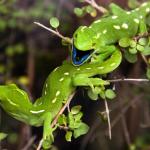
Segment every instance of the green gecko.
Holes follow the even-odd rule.
[[[77,50],[83,51],[94,50],[91,56],[91,62],[88,62],[78,67],[71,64],[71,62],[66,62],[61,66],[52,71],[48,77],[46,81],[43,89],[42,96],[38,99],[32,104],[26,92],[20,89],[14,84],[0,86],[0,104],[3,109],[9,114],[13,117],[30,125],[35,126],[43,126],[43,137],[44,143],[49,145],[54,141],[53,134],[53,130],[50,125],[52,121],[70,95],[75,91],[78,86],[86,86],[90,87],[94,92],[94,87],[97,87],[110,84],[110,83],[94,76],[108,73],[112,71],[118,67],[121,62],[122,58],[121,53],[115,45],[121,38],[128,37],[132,37],[135,35],[146,31],[146,26],[144,22],[145,17],[150,11],[150,3],[145,3],[139,8],[138,8],[133,11],[127,12],[115,5],[110,5],[113,15],[94,22],[91,26],[87,27],[83,26],[78,28],[73,37],[74,45],[74,50],[79,49]],[[74,58],[74,53],[72,53],[74,65],[80,65],[76,59],[76,54]]]
[[[62,66],[58,67],[50,73],[44,85],[42,96],[38,99],[32,104],[26,92],[18,88],[15,84],[5,85],[0,85],[0,104],[3,109],[10,115],[14,118],[21,121],[33,126],[43,126],[43,137],[44,143],[49,146],[53,141],[54,139],[52,134],[53,130],[50,125],[52,121],[57,114],[61,108],[63,104],[68,98],[76,89],[79,86],[89,86],[92,88],[95,86],[102,86],[107,85],[110,83],[99,78],[92,77],[99,74],[105,74],[110,72],[117,68],[121,62],[121,53],[118,49],[113,55],[102,63],[96,62],[98,63],[86,63],[79,67],[73,66],[71,62],[64,62]]]
[[[146,23],[145,24],[145,19],[148,14],[150,14],[150,2],[144,2],[140,7],[130,11],[126,11],[121,8],[115,4],[110,4],[111,15],[107,16],[95,21],[89,26],[80,26],[75,32],[73,36],[73,43],[72,58],[73,64],[78,66],[82,64],[86,61],[92,56],[91,62],[92,61],[99,61],[103,60],[103,56],[106,57],[106,55],[109,56],[116,50],[116,44],[123,38],[132,38],[136,35],[138,35],[147,32]]]

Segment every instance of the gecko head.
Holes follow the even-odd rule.
[[[78,50],[83,51],[87,51],[93,49],[94,46],[92,38],[93,33],[91,29],[85,26],[82,26],[78,28],[75,32],[73,36],[73,39],[74,45]]]
[[[72,61],[74,65],[78,66],[82,64],[88,60],[93,52],[94,46],[93,41],[91,37],[92,37],[93,33],[91,29],[85,26],[82,26],[78,28],[75,32],[73,36],[73,40],[72,53]]]

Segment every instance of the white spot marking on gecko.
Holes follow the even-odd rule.
[[[118,25],[114,25],[113,27],[118,30],[120,29],[120,26]]]
[[[65,72],[64,75],[69,75],[69,72]]]
[[[42,110],[36,111],[30,110],[31,113],[36,114],[44,112],[46,110]]]
[[[85,68],[88,70],[93,69],[91,68]]]
[[[107,32],[106,28],[104,31],[103,29],[103,34],[107,33]]]
[[[102,66],[100,67],[97,68],[99,69],[104,69],[104,67]]]
[[[128,29],[128,24],[127,23],[123,23],[122,26],[122,28],[127,29]]]
[[[56,97],[60,95],[60,91],[57,91],[56,93]]]
[[[61,82],[65,79],[63,77],[59,80]]]
[[[89,28],[92,28],[90,25]]]
[[[93,23],[98,23],[102,21],[100,20],[98,20]]]
[[[142,15],[138,18],[143,19],[143,16]]]
[[[100,37],[101,33],[98,33],[94,38],[98,39]]]
[[[52,103],[55,103],[57,99],[56,96],[52,101]]]
[[[112,16],[112,19],[114,19],[118,18],[118,16]]]
[[[147,2],[146,2],[142,4],[142,6],[146,6],[147,4]]]
[[[13,102],[8,98],[7,99],[7,101],[12,105],[17,106],[19,105]]]
[[[47,82],[45,86],[46,86],[47,89]]]
[[[125,13],[128,14],[128,15],[132,13],[129,11]]]
[[[150,12],[150,8],[146,8],[146,12]]]
[[[45,96],[47,94],[46,90],[45,92]]]
[[[15,89],[24,96],[25,95],[24,92],[20,91],[21,90]]]
[[[84,32],[84,30],[86,27],[87,26],[83,26],[81,29],[81,32]]]
[[[139,23],[139,19],[135,18],[134,21],[134,22],[138,24]]]
[[[53,71],[54,72],[60,67],[56,67]]]
[[[111,64],[109,65],[112,66],[113,66],[117,63],[113,63]]]
[[[77,68],[78,72],[80,69],[81,68]]]

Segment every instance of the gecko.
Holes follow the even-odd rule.
[[[127,11],[123,9],[117,5],[113,3],[111,3],[109,7],[111,12],[111,14],[105,17],[101,17],[101,18],[95,21],[89,26],[81,26],[74,32],[73,36],[72,57],[72,61],[74,65],[79,66],[90,59],[92,55],[96,55],[95,59],[92,59],[92,61],[99,61],[99,62],[104,60],[106,56],[110,56],[117,49],[117,45],[122,38],[132,38],[137,35],[148,32],[147,31],[146,22],[145,20],[149,13],[150,15],[150,2],[146,2],[142,4],[137,8],[130,11]]]

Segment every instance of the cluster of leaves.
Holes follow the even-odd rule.
[[[82,135],[86,134],[88,132],[89,128],[87,124],[83,122],[81,118],[82,118],[83,114],[81,111],[81,106],[79,105],[72,107],[71,111],[69,112],[67,116],[63,114],[59,117],[58,122],[58,126],[66,128],[66,134],[65,136],[66,140],[70,142],[72,138],[72,136],[75,138],[77,138]]]
[[[85,5],[87,6],[84,6],[80,8],[78,7],[74,8],[74,12],[78,17],[82,17],[86,15],[86,14],[90,14],[92,17],[96,17],[97,13],[96,9],[90,5]]]
[[[148,37],[142,37],[138,39],[134,38],[136,39],[126,38],[122,38],[119,42],[119,46],[122,46],[120,47],[125,48],[124,53],[124,55],[127,61],[131,63],[135,63],[137,60],[137,54],[139,53],[145,57],[146,56],[150,55],[150,38]],[[147,76],[149,79],[149,65],[150,65],[148,62],[147,72]]]

